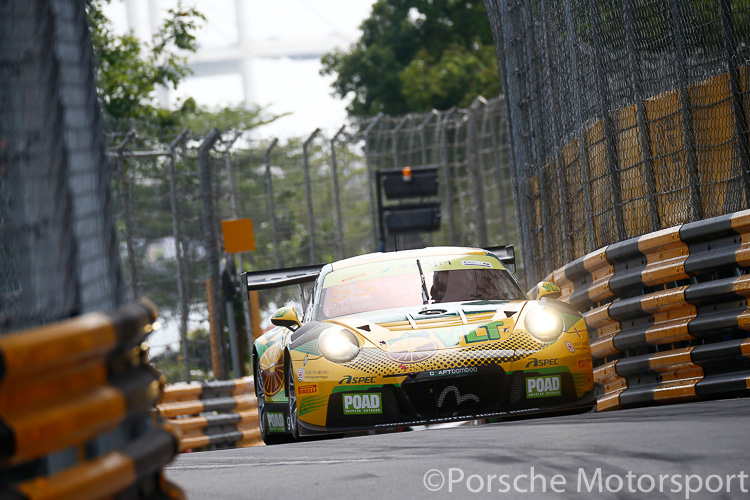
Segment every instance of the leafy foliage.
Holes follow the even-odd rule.
[[[380,0],[374,4],[371,16],[361,24],[362,36],[348,51],[334,51],[324,56],[322,74],[338,74],[332,87],[341,98],[354,97],[347,111],[354,117],[366,117],[380,112],[395,115],[467,104],[479,94],[494,95],[500,92],[500,84],[489,23],[481,0],[434,0],[427,2],[416,0]]]

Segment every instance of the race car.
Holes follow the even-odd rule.
[[[536,300],[529,300],[508,267],[514,267],[513,246],[487,248],[439,247],[363,255],[319,266],[243,273],[243,292],[299,284],[304,312],[300,318],[292,305],[280,308],[270,320],[275,327],[255,340],[252,352],[261,436],[266,444],[284,443],[309,436],[352,433],[358,431],[543,412],[586,411],[595,403],[591,353],[586,326],[579,312],[557,299],[561,291],[554,283],[542,282],[535,287]],[[314,282],[308,297],[302,285]]]

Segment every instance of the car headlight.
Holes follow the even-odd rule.
[[[563,321],[561,315],[551,307],[541,306],[533,309],[528,312],[525,318],[525,325],[528,332],[534,337],[541,342],[549,342],[558,338],[563,333]]]
[[[336,327],[331,327],[322,332],[318,339],[318,347],[321,353],[326,358],[331,361],[339,363],[344,363],[353,359],[358,353],[360,349],[357,337],[351,331]]]

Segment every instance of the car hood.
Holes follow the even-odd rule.
[[[394,344],[406,342],[413,351],[457,348],[467,344],[461,340],[475,333],[477,329],[491,323],[502,322],[502,327],[512,331],[519,313],[527,301],[516,301],[481,301],[451,304],[443,304],[376,311],[326,320],[326,322],[336,324],[357,332],[371,343],[384,351],[388,351]]]

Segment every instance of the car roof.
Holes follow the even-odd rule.
[[[420,249],[389,252],[381,252],[362,255],[353,257],[331,263],[333,271],[343,269],[357,265],[410,258],[431,257],[437,257],[445,255],[487,255],[486,251],[478,248],[462,247],[453,247],[446,246],[442,247],[429,247]]]

